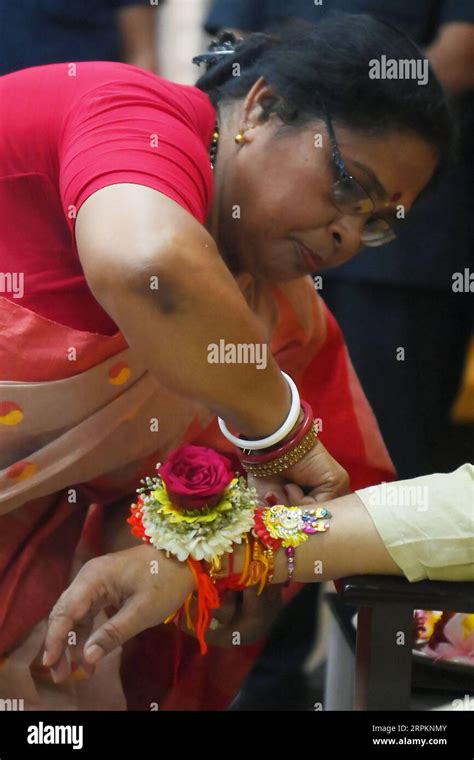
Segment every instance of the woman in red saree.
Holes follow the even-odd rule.
[[[198,89],[180,86],[125,65],[100,63],[66,64],[31,69],[1,78],[0,163],[1,220],[0,225],[0,523],[0,695],[46,709],[125,709],[125,699],[118,676],[118,657],[102,663],[92,687],[77,668],[66,686],[54,686],[38,660],[48,612],[87,553],[107,552],[100,530],[101,523],[171,449],[186,441],[231,451],[216,425],[216,414],[249,438],[262,438],[277,430],[288,413],[288,390],[280,369],[291,375],[318,417],[320,436],[315,448],[284,476],[322,499],[347,490],[346,468],[355,489],[393,476],[393,469],[350,363],[339,330],[307,275],[345,261],[366,245],[390,241],[396,209],[408,210],[432,176],[449,144],[449,118],[441,91],[434,78],[422,90],[409,80],[394,87],[367,79],[364,63],[389,49],[404,59],[414,48],[403,36],[376,21],[360,18],[344,30],[350,53],[336,50],[342,22],[333,20],[303,34],[250,38],[202,77]],[[140,692],[138,662],[132,642],[123,658],[125,690],[129,706],[191,709],[223,707],[231,699],[256,654],[255,647],[213,651],[201,660],[194,640],[184,639],[179,678],[171,688],[176,632],[162,627],[147,634],[157,698]],[[261,361],[208,360],[210,346],[262,348]],[[359,90],[346,84],[357,69]]]

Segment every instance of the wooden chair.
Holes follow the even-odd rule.
[[[333,612],[339,631],[333,629],[333,640],[330,648],[326,689],[327,709],[379,710],[409,710],[411,701],[413,660],[412,651],[413,625],[413,609],[448,610],[462,612],[474,612],[474,583],[424,581],[410,584],[405,578],[383,576],[354,576],[338,581],[338,593],[332,604]],[[460,680],[456,676],[443,674],[440,680],[439,668],[433,667],[433,672],[444,688],[456,691],[469,688],[474,693],[474,678],[469,675]],[[358,611],[356,640],[353,648],[347,614],[335,614],[335,608],[340,604],[352,606],[348,616],[353,618],[354,608]],[[355,652],[355,668],[353,679],[350,672],[350,648]],[[350,706],[347,685],[354,682],[354,689]],[[345,627],[345,637],[341,634]]]

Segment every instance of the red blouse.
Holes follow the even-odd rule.
[[[208,153],[215,121],[215,111],[206,95],[193,87],[171,83],[153,74],[126,64],[106,62],[86,62],[74,64],[57,64],[26,69],[0,78],[0,273],[16,276],[14,292],[7,292],[8,276],[0,278],[0,294],[51,320],[85,331],[112,334],[118,329],[91,294],[84,277],[74,241],[74,223],[79,208],[92,193],[106,186],[124,182],[140,184],[158,190],[175,201],[203,224],[211,202],[213,181]],[[23,277],[23,297],[18,299],[20,273]]]

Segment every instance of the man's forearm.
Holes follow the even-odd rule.
[[[293,580],[306,583],[328,581],[347,576],[359,574],[402,575],[402,571],[389,554],[364,504],[355,493],[335,500],[326,502],[322,505],[328,509],[332,515],[328,532],[313,535],[296,549]],[[273,583],[285,583],[288,579],[288,564],[284,549],[279,549],[274,555],[275,566],[274,570]],[[235,545],[234,550],[234,573],[242,572],[245,551],[243,546]]]

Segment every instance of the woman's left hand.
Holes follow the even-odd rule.
[[[296,503],[288,496],[288,485],[293,484],[300,486],[300,493],[305,494],[308,499],[318,502],[326,501],[346,495],[349,491],[350,480],[346,471],[330,454],[321,442],[317,440],[315,445],[301,460],[278,476],[259,478],[250,475],[248,479],[249,484],[255,487],[261,500],[273,505],[278,503],[283,504]],[[265,497],[271,494],[275,497],[269,500]]]
[[[334,459],[318,438],[313,448],[298,462],[283,472],[285,480],[300,486],[305,492],[307,497],[311,497],[318,502],[330,500],[346,495],[349,491],[350,481],[347,471]]]

